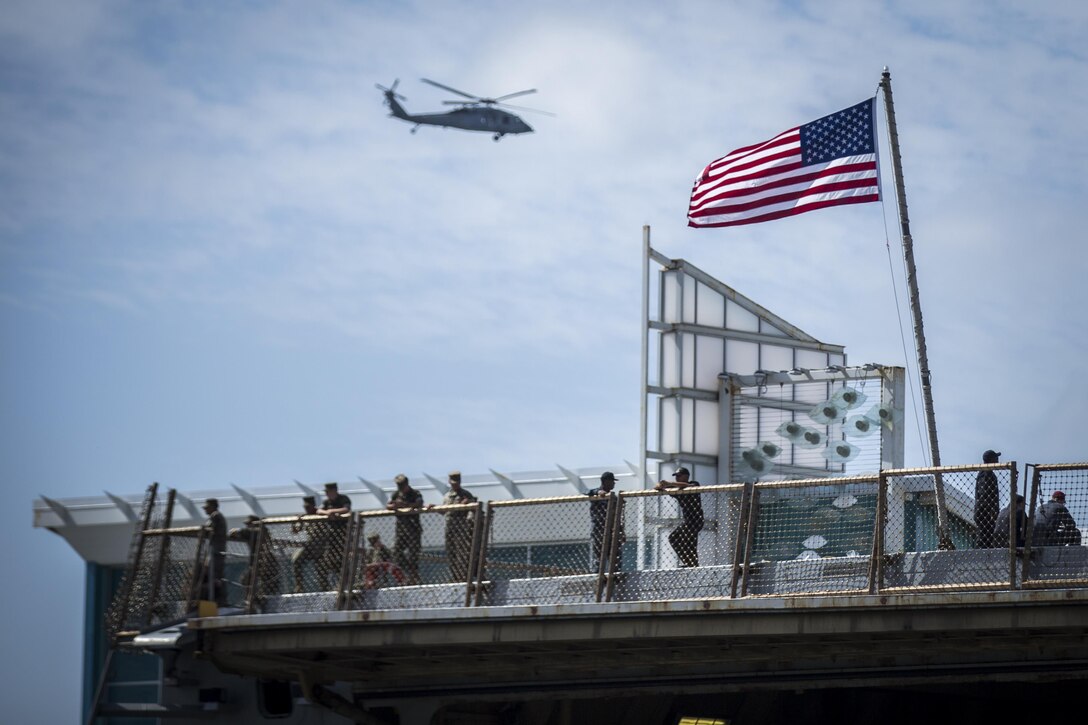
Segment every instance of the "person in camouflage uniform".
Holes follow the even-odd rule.
[[[393,553],[395,562],[404,572],[407,584],[420,584],[419,561],[421,551],[422,525],[418,513],[401,514],[396,517]],[[394,511],[407,509],[416,510],[423,508],[423,498],[421,493],[410,486],[408,477],[403,474],[398,474],[395,479],[397,489],[386,506],[388,510]]]
[[[338,584],[344,556],[351,502],[346,495],[339,493],[337,482],[325,483],[325,499],[317,514],[329,518],[327,523],[322,522],[324,534],[324,548],[319,567],[321,588],[325,589],[330,586],[330,578]]]
[[[469,561],[471,551],[474,520],[470,510],[446,512],[445,542],[451,582],[466,582],[470,570]],[[468,504],[477,502],[477,497],[461,487],[461,475],[459,471],[451,471],[448,477],[449,489],[443,498],[442,505]]]

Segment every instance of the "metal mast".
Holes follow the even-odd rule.
[[[909,290],[911,310],[915,337],[924,410],[931,452],[931,465],[938,468],[941,464],[930,380],[930,372],[920,304],[916,269],[905,194],[904,182],[893,103],[890,72],[885,66],[879,85],[883,93],[890,143],[904,258],[906,266],[906,279]],[[939,547],[943,549],[954,549],[948,531],[946,506],[942,479],[940,474],[935,474],[935,485]]]

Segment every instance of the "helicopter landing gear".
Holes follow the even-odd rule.
[[[415,125],[410,131],[411,134],[416,134],[417,131],[419,127],[419,125]]]
[[[502,138],[503,134],[499,133],[497,133],[493,135],[493,141],[497,142]]]

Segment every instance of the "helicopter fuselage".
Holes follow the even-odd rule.
[[[504,135],[511,134],[532,133],[533,129],[515,114],[485,105],[467,105],[446,113],[416,114],[409,114],[395,98],[392,92],[386,91],[385,99],[393,116],[417,125],[433,125],[494,134],[496,140]]]

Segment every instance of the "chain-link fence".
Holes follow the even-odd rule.
[[[1084,538],[1085,526],[1088,521],[1088,463],[1032,465],[1030,504],[1026,516],[1029,552],[1023,571],[1024,587],[1069,586],[1088,586],[1088,548]]]
[[[882,555],[878,561],[880,589],[913,590],[950,590],[972,588],[999,588],[1015,586],[1015,560],[1018,535],[1010,542],[1010,519],[1016,519],[1016,463],[887,471],[882,473],[883,507],[885,519],[880,547]]]
[[[147,626],[156,592],[156,575],[163,550],[163,540],[154,538],[149,539],[144,533],[151,529],[164,529],[170,526],[176,494],[172,489],[165,498],[159,495],[157,482],[146,490],[137,524],[131,541],[127,565],[122,581],[106,613],[106,630],[112,638],[123,632],[133,632]]]
[[[201,527],[187,527],[144,532],[148,542],[154,541],[161,555],[157,563],[158,569],[153,575],[155,592],[146,625],[156,626],[182,619],[192,611],[196,601],[201,595],[202,576],[206,570],[203,565],[207,544],[206,531]]]
[[[743,537],[744,519],[742,514],[745,486],[741,484],[691,487],[683,490],[622,492],[619,531],[624,532],[623,556],[619,557],[619,567],[609,581],[608,598],[618,600],[670,600],[703,597],[730,597],[734,589],[739,536]]]
[[[772,596],[868,592],[871,587],[870,565],[876,528],[879,477],[872,476],[837,479],[815,479],[754,484],[751,495],[749,535],[745,547],[744,573],[739,596]]]
[[[359,514],[359,526],[350,561],[350,574],[345,607],[357,609],[464,607],[468,601],[469,581],[473,573],[482,515],[482,506],[478,503],[435,506],[421,510],[415,509],[363,512]]]
[[[179,620],[195,609],[196,600],[219,598],[250,613],[662,600],[1034,587],[1088,586],[1088,548],[1083,545],[1081,525],[1088,519],[1088,464],[1034,465],[1028,497],[1018,496],[1016,463],[885,471],[873,476],[778,481],[537,499],[362,512],[334,517],[312,515],[255,519],[229,533],[217,585],[206,527],[168,528],[173,497],[159,503],[150,489],[142,514],[147,525],[134,538],[129,573],[108,614],[110,633],[133,632]]]
[[[603,559],[607,559],[606,530],[609,525],[609,514],[617,504],[614,496],[595,497],[573,496],[542,499],[488,502],[488,520],[481,577],[486,595],[483,602],[500,601],[507,604],[528,603],[590,602],[599,600],[604,573],[598,571]]]
[[[247,528],[253,532],[237,536],[246,543],[253,542],[246,556],[248,576],[241,576],[248,586],[246,601],[247,611],[276,612],[303,612],[336,610],[345,582],[346,556],[354,522],[352,514],[330,516],[312,515],[266,518]]]

